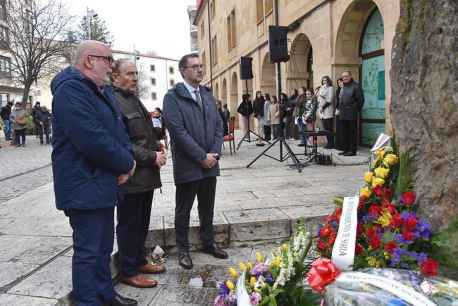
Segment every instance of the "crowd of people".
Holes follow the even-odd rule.
[[[10,141],[10,145],[17,147],[26,147],[27,120],[28,114],[26,109],[23,103],[9,101],[6,106],[2,107],[0,115],[3,123],[3,129],[6,141]],[[36,103],[32,110],[31,115],[33,123],[33,128],[32,132],[39,138],[41,144],[51,144],[51,119],[52,117],[50,112],[46,106],[40,106],[40,102],[36,102]]]
[[[263,140],[274,140],[280,136],[286,139],[299,138],[298,146],[307,146],[306,131],[327,130],[325,148],[342,150],[339,154],[346,156],[354,156],[357,152],[357,122],[364,103],[363,92],[360,85],[353,79],[350,71],[344,71],[338,80],[336,89],[330,77],[324,76],[321,81],[321,86],[314,89],[303,87],[292,89],[289,96],[285,93],[281,93],[279,97],[257,91],[254,99],[252,102],[249,94],[244,94],[237,111],[241,116],[244,129],[248,129],[251,116],[255,118],[255,133],[260,136],[257,140],[257,145],[263,145]]]

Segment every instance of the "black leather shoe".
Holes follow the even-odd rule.
[[[118,294],[116,294],[114,298],[105,305],[108,306],[136,306],[138,305],[137,301],[129,298],[124,297]]]
[[[356,152],[347,152],[342,155],[346,156],[356,156],[357,155]]]
[[[213,244],[213,245],[202,249],[202,252],[213,255],[216,258],[223,259],[227,259],[228,257],[228,253],[223,250],[219,248],[216,244]]]
[[[189,254],[190,253],[180,253],[178,256],[178,261],[179,265],[183,267],[184,269],[188,269],[189,270],[193,268],[193,263],[191,258]]]
[[[339,152],[338,155],[344,155],[348,153],[347,151],[341,151],[343,152]]]

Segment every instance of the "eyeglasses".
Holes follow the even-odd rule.
[[[195,70],[204,68],[203,67],[203,66],[201,63],[200,65],[186,66],[183,68],[189,68]]]
[[[106,62],[111,65],[114,61],[113,57],[111,56],[94,55],[88,55],[88,56],[96,58],[100,58],[104,60]]]

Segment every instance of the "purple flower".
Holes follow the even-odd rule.
[[[250,297],[250,301],[252,305],[256,305],[255,306],[259,304],[262,299],[262,298],[261,294],[257,292],[253,292]]]
[[[405,211],[401,213],[401,219],[404,221],[408,219],[410,217],[416,218],[416,214],[413,212],[412,212]]]
[[[230,291],[226,284],[224,283],[226,282],[219,282],[218,285],[218,292],[219,296],[222,296],[224,298],[228,295]]]
[[[393,252],[391,256],[390,265],[392,267],[393,267],[397,266],[400,262],[401,257],[402,255],[403,249],[397,247]]]
[[[265,282],[270,285],[272,285],[274,283],[273,279],[272,274],[271,272],[267,272],[266,274],[265,272]]]
[[[215,299],[214,302],[214,306],[226,306],[225,296],[224,298],[222,295],[218,295]]]
[[[411,244],[414,242],[411,240],[406,240],[402,234],[396,234],[394,238],[395,241],[399,244]]]
[[[369,223],[375,220],[374,216],[373,216],[369,214],[365,215],[362,218],[363,223]]]
[[[251,274],[256,276],[257,279],[262,273],[268,271],[268,266],[263,263],[256,263],[256,264],[253,268],[252,267]]]
[[[335,229],[339,228],[338,227],[338,223],[334,220],[330,222],[331,226]]]
[[[317,236],[320,236],[320,231],[322,227],[322,225],[320,224],[317,229]]]
[[[421,218],[418,223],[416,229],[418,230],[420,237],[426,240],[429,240],[431,237],[431,225],[428,221],[423,218]]]
[[[422,252],[418,253],[416,258],[418,262],[419,266],[420,265],[427,260],[428,257],[426,253]]]

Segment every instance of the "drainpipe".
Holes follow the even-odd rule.
[[[209,54],[210,66],[209,64],[210,70],[210,86],[212,89],[213,92],[213,60],[212,55],[211,36],[211,29],[210,10],[210,0],[208,0],[207,3],[207,9],[208,25],[208,29],[209,47]]]

